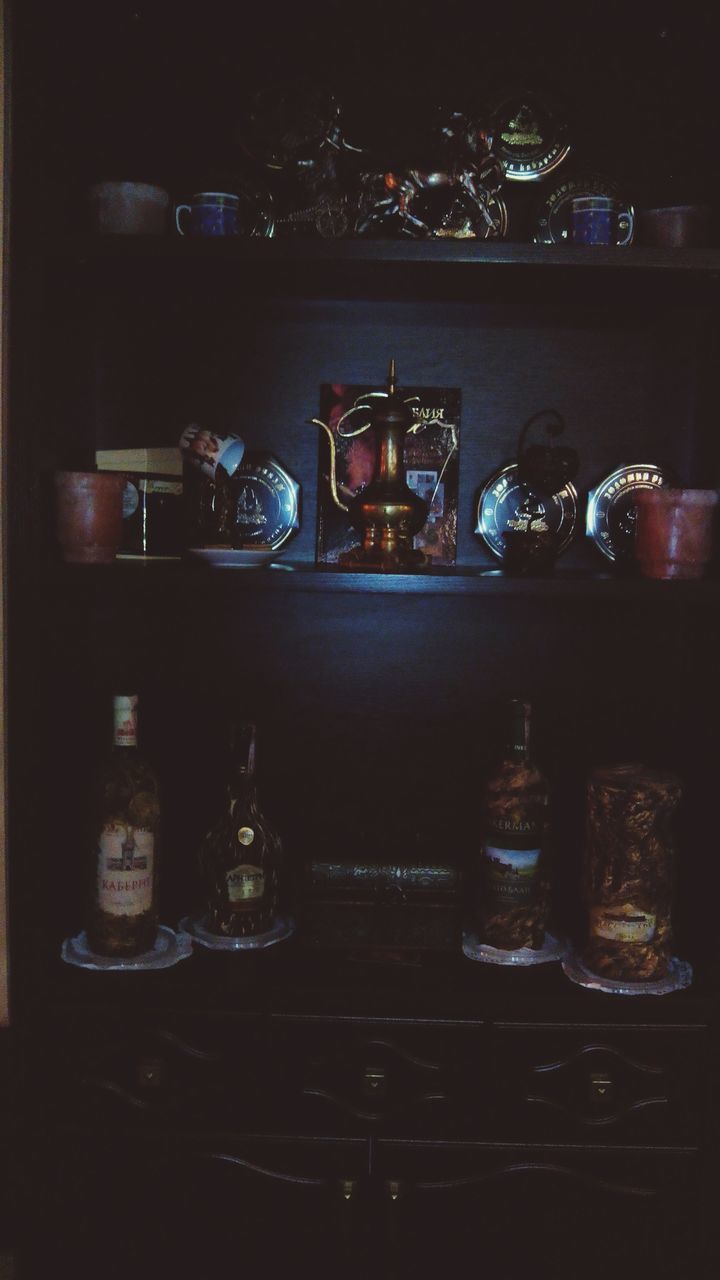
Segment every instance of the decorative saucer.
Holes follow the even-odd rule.
[[[642,982],[622,981],[595,974],[585,964],[575,951],[569,950],[562,961],[563,971],[571,981],[586,988],[612,994],[627,995],[661,995],[684,989],[691,985],[693,978],[693,970],[690,963],[674,957],[670,959],[666,976],[660,980]]]
[[[73,938],[64,939],[61,950],[61,957],[67,963],[78,967],[93,970],[141,971],[162,969],[171,967],[192,954],[192,940],[183,930],[176,933],[169,927],[160,925],[158,929],[156,940],[153,948],[139,955],[130,957],[110,957],[96,954],[90,949],[85,930]]]
[[[292,918],[279,916],[271,929],[262,934],[243,937],[229,937],[213,933],[206,928],[206,916],[193,918],[185,916],[180,922],[179,929],[207,949],[235,951],[267,948],[290,937],[295,931],[295,924]]]
[[[574,485],[569,482],[560,490],[549,498],[537,498],[519,482],[517,463],[511,463],[502,467],[491,476],[482,489],[477,505],[475,531],[498,558],[504,559],[506,545],[503,536],[505,532],[527,528],[531,519],[534,528],[538,531],[545,529],[557,536],[557,554],[562,553],[571,542],[576,528],[578,495]]]
[[[601,481],[588,495],[586,522],[586,533],[605,556],[612,561],[632,558],[634,550],[635,524],[635,497],[638,491],[661,487],[669,483],[667,472],[656,464],[645,463],[641,464],[626,464],[616,469]]]
[[[489,964],[519,967],[524,967],[562,960],[565,953],[565,944],[547,932],[541,949],[521,948],[510,950],[502,950],[481,942],[476,933],[466,932],[463,936],[462,951],[467,958]]]

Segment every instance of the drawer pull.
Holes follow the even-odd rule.
[[[163,1086],[166,1079],[166,1063],[159,1057],[147,1057],[138,1064],[136,1071],[136,1078],[139,1087],[144,1090],[154,1090]]]
[[[612,1079],[607,1073],[601,1072],[590,1073],[589,1082],[589,1099],[591,1104],[597,1106],[606,1106],[614,1101],[614,1084]]]
[[[401,1198],[402,1190],[402,1184],[396,1180],[388,1180],[385,1184],[385,1190],[387,1198],[392,1202],[396,1202]]]
[[[343,1199],[349,1202],[355,1197],[357,1189],[357,1180],[345,1179],[340,1180],[340,1188]]]
[[[386,1093],[386,1077],[384,1068],[375,1066],[366,1066],[363,1074],[362,1089],[364,1096],[369,1097],[384,1097]]]

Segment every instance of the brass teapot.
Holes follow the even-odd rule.
[[[316,418],[311,421],[324,429],[330,441],[330,484],[333,500],[338,508],[349,513],[351,525],[361,533],[362,545],[340,555],[339,562],[344,567],[364,570],[403,571],[424,566],[428,560],[422,551],[413,547],[413,538],[423,527],[428,515],[428,504],[406,484],[403,467],[405,434],[414,426],[412,411],[397,389],[395,360],[391,358],[386,392],[373,392],[348,411],[338,425],[338,433],[346,438],[370,430],[374,436],[375,458],[373,477],[346,505],[338,495],[335,436],[329,425]],[[364,409],[371,417],[360,427],[351,431],[341,431],[342,423],[350,414]]]

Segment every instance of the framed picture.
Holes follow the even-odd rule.
[[[428,502],[429,513],[424,527],[414,538],[414,546],[423,551],[431,565],[452,566],[456,561],[461,393],[459,388],[408,387],[402,390],[415,420],[405,438],[404,459],[405,478],[408,485]],[[372,431],[362,427],[370,422],[370,410],[357,409],[349,418],[344,417],[376,387],[332,383],[321,385],[319,416],[333,434],[335,449],[336,489],[339,500],[346,504],[370,482],[375,468],[375,439]],[[331,446],[326,432],[321,430],[319,448],[317,547],[317,563],[336,563],[341,554],[360,544],[360,535],[351,525],[347,514],[333,500],[331,481]]]

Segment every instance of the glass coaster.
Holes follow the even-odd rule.
[[[690,963],[674,957],[670,959],[666,976],[659,980],[639,982],[616,980],[593,973],[584,963],[576,952],[569,951],[564,958],[562,964],[564,973],[575,983],[584,987],[612,994],[629,995],[662,995],[686,988],[691,985],[693,978],[693,970]]]
[[[197,918],[185,917],[180,921],[180,929],[195,941],[210,949],[234,951],[266,948],[290,937],[295,931],[295,924],[291,917],[277,917],[272,928],[264,933],[243,937],[229,937],[213,933],[206,928],[206,916]]]
[[[503,950],[481,942],[476,933],[464,933],[462,949],[465,956],[470,959],[490,964],[520,967],[532,966],[562,959],[565,953],[565,944],[547,932],[541,949],[521,948],[513,950]]]
[[[156,970],[170,967],[192,954],[192,941],[186,933],[181,932],[177,933],[167,926],[159,926],[154,946],[151,950],[132,957],[109,957],[96,954],[90,949],[85,931],[72,938],[64,939],[61,950],[61,957],[67,963],[82,968],[94,970],[117,970],[121,971],[140,970]]]

